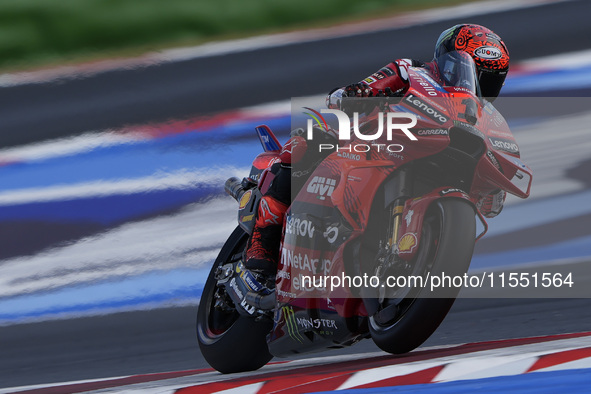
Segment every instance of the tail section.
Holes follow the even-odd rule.
[[[281,150],[283,146],[279,142],[274,134],[271,130],[267,125],[262,125],[255,127],[255,129],[258,135],[262,145],[265,152],[277,152]]]

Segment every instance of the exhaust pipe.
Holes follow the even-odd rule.
[[[235,177],[231,177],[226,181],[224,186],[225,190],[226,193],[232,197],[237,201],[241,201],[240,200],[245,191],[241,181],[237,178]]]
[[[260,295],[256,293],[252,292],[248,292],[245,297],[246,303],[258,309],[265,310],[270,310],[275,308],[276,304],[276,300],[275,291],[273,291],[269,294],[265,295]]]

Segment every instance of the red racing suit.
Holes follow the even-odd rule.
[[[358,83],[334,90],[330,93],[327,99],[327,107],[335,109],[340,108],[341,100],[344,97],[369,97],[392,96],[403,96],[409,86],[409,80],[408,71],[409,67],[428,67],[429,65],[416,60],[408,59],[399,59],[388,64]]]

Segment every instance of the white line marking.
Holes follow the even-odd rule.
[[[43,202],[68,200],[92,197],[101,197],[113,195],[125,195],[146,192],[152,192],[170,189],[191,189],[199,185],[221,184],[230,177],[249,173],[249,168],[224,167],[226,168],[212,168],[200,170],[179,170],[172,173],[158,173],[154,175],[140,178],[95,181],[82,183],[20,189],[0,192],[0,206],[18,205],[36,202]]]

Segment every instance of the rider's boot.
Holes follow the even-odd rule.
[[[256,222],[251,236],[248,243],[245,255],[245,265],[247,269],[261,274],[267,277],[275,275],[277,269],[282,230],[285,213],[289,206],[270,196],[263,196],[260,203]]]

